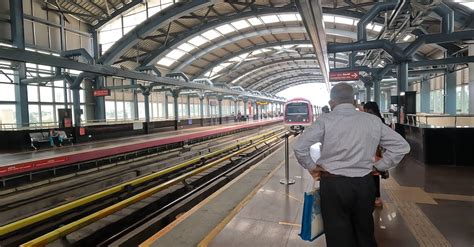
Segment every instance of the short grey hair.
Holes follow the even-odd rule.
[[[352,104],[354,100],[354,96],[353,87],[350,85],[346,83],[337,83],[331,90],[330,95],[330,99],[336,103],[339,104],[345,103],[349,103]]]

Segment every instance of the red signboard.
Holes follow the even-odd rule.
[[[359,72],[357,71],[350,71],[346,72],[330,72],[329,75],[329,80],[332,81],[349,81],[358,80],[359,78]]]
[[[96,97],[106,96],[110,96],[110,90],[108,89],[98,89],[93,91],[93,95]]]

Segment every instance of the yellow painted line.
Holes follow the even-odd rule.
[[[240,202],[222,221],[205,237],[201,241],[198,245],[198,247],[207,247],[212,240],[217,236],[234,217],[241,211],[256,194],[264,184],[268,182],[274,175],[284,164],[284,159],[270,174],[257,185],[255,189]]]
[[[251,144],[253,140],[262,138],[278,131],[278,130],[274,131],[271,131],[249,138],[244,141],[213,152],[187,161],[178,165],[150,174],[134,180],[117,185],[102,191],[76,200],[54,208],[20,220],[11,223],[0,227],[0,236],[7,234],[49,218],[60,214],[70,210],[92,202],[105,197],[119,192],[130,186],[136,186],[156,178],[186,167],[198,162],[202,159],[207,159],[215,157],[220,154],[230,151],[241,145]]]
[[[290,226],[301,227],[301,224],[286,222],[284,222],[280,221],[279,224],[282,225],[286,225]]]
[[[432,193],[431,193],[428,193],[432,198],[437,199],[449,200],[460,201],[470,202],[474,202],[474,196],[463,195],[451,194]]]
[[[181,175],[171,180],[165,182],[161,184],[115,204],[85,217],[70,223],[46,234],[21,245],[22,247],[33,246],[43,246],[72,232],[108,216],[122,209],[153,195],[160,191],[180,182],[185,179],[193,176],[217,165],[235,156],[245,152],[267,141],[274,140],[279,138],[279,133],[270,137],[257,142],[234,153],[227,155],[212,162],[195,169],[192,171]]]

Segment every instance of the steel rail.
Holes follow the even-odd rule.
[[[22,247],[37,246],[43,246],[49,243],[92,223],[97,221],[131,205],[147,198],[163,190],[181,182],[182,181],[190,177],[194,176],[219,164],[237,155],[241,154],[266,142],[280,138],[281,134],[275,134],[267,138],[254,143],[251,145],[241,149],[195,169],[147,190],[108,207],[85,217],[70,223],[48,233],[21,245]]]
[[[183,168],[187,167],[203,160],[213,158],[221,154],[232,150],[246,144],[252,144],[254,140],[270,135],[279,131],[280,130],[273,130],[245,140],[234,145],[230,145],[224,148],[205,155],[194,158],[175,166],[167,168],[157,172],[117,185],[102,191],[79,199],[63,205],[50,209],[20,220],[11,223],[0,227],[0,237],[23,228],[60,214],[70,210],[84,205],[105,197],[125,190],[131,186],[136,186]]]

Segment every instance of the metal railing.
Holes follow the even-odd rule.
[[[406,114],[407,120],[406,124],[414,126],[429,127],[448,127],[463,128],[474,127],[474,115],[457,115],[435,114]]]

